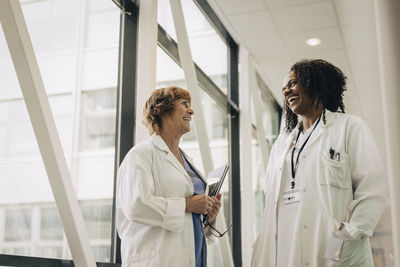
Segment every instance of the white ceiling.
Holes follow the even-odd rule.
[[[361,116],[370,126],[379,146],[384,147],[382,116],[375,19],[373,0],[207,0],[233,37],[240,45],[245,47],[254,58],[257,70],[279,103],[282,104],[281,88],[284,75],[288,73],[292,64],[301,58],[321,58],[325,59],[342,69],[348,78],[348,90],[345,94],[346,112]],[[314,47],[306,46],[305,41],[310,38],[318,38],[322,40],[321,45]]]

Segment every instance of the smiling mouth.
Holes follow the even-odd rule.
[[[184,117],[183,120],[189,122],[192,120],[189,118]]]
[[[288,99],[287,101],[288,105],[290,105],[300,97],[297,96],[293,96],[289,98]]]

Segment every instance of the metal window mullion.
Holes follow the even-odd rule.
[[[231,203],[231,208],[230,206],[232,221],[232,251],[234,263],[236,267],[242,266],[241,235],[241,197],[240,174],[240,137],[239,118],[240,114],[239,111],[234,109],[230,105],[230,125],[229,123],[230,143],[229,149],[230,161],[232,166],[231,173],[230,193]],[[238,47],[235,43],[231,43],[229,47],[229,64],[228,68],[229,72],[229,98],[239,107],[239,92],[238,69]]]
[[[233,39],[223,24],[209,4],[207,0],[193,0],[203,14],[219,35],[224,42],[228,45],[228,48],[231,44],[235,44],[235,43]]]
[[[111,262],[116,263],[121,263],[121,256],[120,251],[121,241],[117,234],[116,223],[116,182],[118,169],[125,156],[134,145],[135,135],[136,96],[136,60],[137,54],[136,50],[137,42],[138,10],[136,6],[133,5],[129,6],[125,6],[126,12],[121,12],[120,25],[120,37],[119,60],[117,95],[117,108],[115,139],[114,183],[113,193],[112,214],[112,229]]]

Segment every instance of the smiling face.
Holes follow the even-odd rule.
[[[162,119],[162,123],[163,127],[167,125],[178,132],[178,134],[182,135],[190,131],[190,124],[192,116],[194,113],[193,109],[191,107],[191,103],[186,99],[181,98],[175,101],[173,110],[172,111],[169,115],[167,115]]]
[[[283,92],[285,104],[287,105],[292,112],[298,115],[307,115],[315,112],[315,103],[313,104],[311,99],[304,91],[301,87],[293,71],[292,71],[283,79]]]

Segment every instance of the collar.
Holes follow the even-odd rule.
[[[321,114],[321,120],[318,127],[326,127],[336,118],[337,112],[333,112],[326,109],[325,110],[326,125],[323,120],[323,114]],[[299,129],[303,122],[301,121],[299,121],[295,129]],[[292,132],[294,132],[293,130]]]
[[[169,148],[162,137],[159,135],[155,133],[150,138],[152,142],[155,146],[161,150],[169,153],[170,152],[171,152]]]

